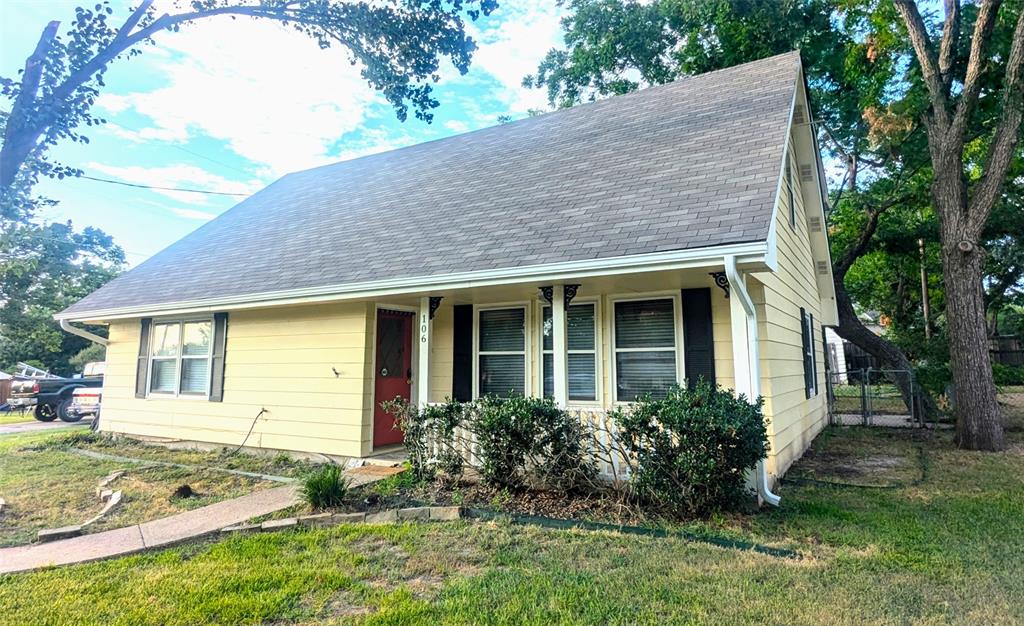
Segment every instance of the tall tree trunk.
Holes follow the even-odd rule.
[[[946,313],[955,398],[954,406],[957,419],[956,442],[960,448],[992,451],[1001,450],[1005,445],[1004,431],[996,394],[988,345],[988,336],[982,282],[983,253],[975,247],[966,253],[957,247],[946,247],[943,252],[943,265],[946,296]]]

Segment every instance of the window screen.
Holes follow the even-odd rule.
[[[568,378],[568,400],[593,401],[597,399],[596,390],[596,336],[595,305],[590,302],[570,306],[567,312],[567,356]],[[543,389],[544,397],[554,397],[554,368],[552,307],[545,306],[542,314]]]
[[[616,380],[616,400],[621,401],[632,401],[647,393],[656,398],[665,398],[670,387],[677,383],[675,323],[674,302],[670,299],[615,302],[614,325]]]
[[[478,355],[479,395],[526,395],[525,308],[511,308],[479,311],[479,344]]]

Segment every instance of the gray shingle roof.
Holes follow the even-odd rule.
[[[791,53],[520,121],[287,175],[67,309],[64,314],[207,300],[287,290],[605,258],[763,240],[767,239],[799,65],[798,53]]]

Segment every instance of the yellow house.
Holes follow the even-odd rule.
[[[402,438],[378,403],[400,395],[421,403],[512,393],[551,396],[559,405],[598,412],[703,376],[747,396],[764,396],[771,450],[759,480],[762,496],[771,501],[771,484],[798,458],[825,423],[823,327],[837,322],[824,218],[824,182],[799,55],[791,53],[554,113],[286,176],[56,316],[65,329],[81,333],[71,322],[106,323],[109,333],[101,430],[140,437],[365,458],[393,448]]]

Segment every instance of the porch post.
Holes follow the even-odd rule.
[[[565,285],[555,285],[552,292],[553,352],[553,367],[554,399],[556,404],[563,408],[567,406],[568,398],[567,363],[567,322],[565,292]]]
[[[734,374],[734,388],[737,394],[744,394],[748,399],[752,399],[753,388],[751,376],[751,347],[748,335],[748,323],[746,313],[743,307],[740,297],[730,297],[729,301],[730,305],[730,321]]]
[[[430,374],[429,368],[432,332],[431,297],[425,296],[420,298],[417,329],[418,333],[417,343],[418,349],[418,362],[416,391],[417,395],[417,405],[421,408],[425,407],[429,401]]]

